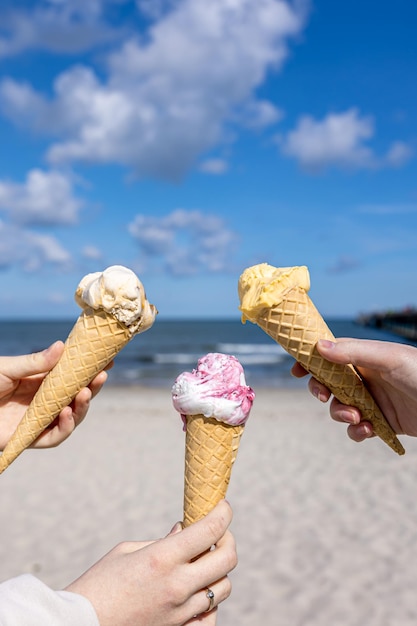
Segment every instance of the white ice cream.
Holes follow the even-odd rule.
[[[102,309],[113,316],[120,322],[128,327],[132,334],[146,330],[153,324],[157,312],[156,308],[147,301],[143,285],[133,271],[123,266],[114,265],[101,272],[97,272],[86,275],[79,284],[75,294],[75,299],[78,305],[84,309],[89,307],[96,310]]]

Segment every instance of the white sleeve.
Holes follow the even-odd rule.
[[[99,626],[99,622],[95,611],[92,605],[85,597],[75,593],[63,591],[54,591],[32,575],[26,574],[6,581],[0,585],[0,626],[44,626],[48,624],[55,626]]]

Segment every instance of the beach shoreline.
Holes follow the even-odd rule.
[[[379,439],[356,444],[347,438],[345,427],[330,420],[327,407],[310,396],[306,389],[283,389],[260,387],[243,436],[227,496],[235,512],[232,527],[237,543],[240,564],[231,575],[233,587],[231,598],[220,607],[218,626],[358,626],[414,626],[417,616],[414,581],[417,573],[417,505],[414,493],[417,468],[417,440],[402,437],[407,454],[400,458]],[[165,535],[182,514],[184,439],[180,417],[172,407],[170,389],[107,385],[93,401],[88,416],[66,443],[50,451],[26,451],[0,478],[2,503],[0,511],[0,581],[24,573],[33,574],[55,589],[64,587],[120,541],[150,539]]]

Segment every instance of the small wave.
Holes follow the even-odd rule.
[[[196,365],[198,360],[202,356],[201,354],[183,353],[156,353],[153,358],[154,362],[158,364],[185,364],[192,363]]]
[[[239,359],[240,363],[244,366],[253,365],[272,365],[280,363],[286,358],[286,354],[266,355],[268,354],[260,355],[239,355]]]
[[[284,352],[278,351],[250,352],[248,351],[240,353],[237,357],[242,364],[243,365],[267,365],[276,364],[282,362],[288,355]],[[197,366],[197,362],[202,355],[183,353],[159,353],[154,356],[154,362],[159,365],[185,365],[192,364],[193,368]]]
[[[247,354],[260,355],[258,354],[267,355],[279,355],[283,356],[287,354],[285,350],[278,344],[258,344],[236,343],[221,343],[217,346],[219,352],[243,355]]]
[[[258,346],[254,346],[249,350],[229,350],[224,348],[231,347],[231,344],[223,344],[222,349],[217,351],[226,354],[232,354],[238,358],[242,365],[267,365],[280,363],[288,357],[287,353],[283,350],[278,349],[258,350]],[[197,361],[204,355],[200,354],[192,354],[188,352],[173,352],[165,353],[161,352],[154,355],[153,360],[156,365],[187,365],[191,364],[195,368],[197,365]]]

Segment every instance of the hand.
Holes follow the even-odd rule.
[[[216,622],[216,608],[205,614],[209,604],[206,594],[208,586],[215,593],[215,607],[230,595],[231,585],[227,575],[236,565],[237,561],[234,539],[228,528],[232,518],[231,508],[226,501],[221,501],[206,517],[183,530],[178,524],[166,538],[151,542],[139,542],[121,543],[78,579],[67,587],[66,591],[78,593],[89,599],[96,611],[101,626],[138,626],[177,626],[203,623],[207,626],[214,626]]]
[[[4,448],[23,416],[25,411],[48,371],[57,363],[63,351],[64,343],[58,341],[42,352],[12,357],[0,357],[0,451]],[[89,407],[90,401],[100,390],[107,378],[107,374],[103,371],[92,381],[88,388],[82,389],[77,395],[69,406],[64,408],[54,421],[30,447],[40,448],[55,447],[67,438],[86,416]]]
[[[381,341],[353,339],[338,339],[336,343],[325,341],[317,342],[317,349],[324,358],[335,363],[354,365],[364,379],[368,388],[390,425],[396,433],[417,436],[417,348],[403,344]],[[355,441],[359,442],[374,435],[370,422],[360,422],[361,414],[359,409],[344,405],[334,397],[330,406],[330,414],[334,420],[348,424],[348,435]],[[327,402],[331,395],[330,391],[315,379],[311,378],[309,382],[309,388],[312,394],[323,402]],[[298,362],[292,369],[293,376],[300,377],[308,374]]]

